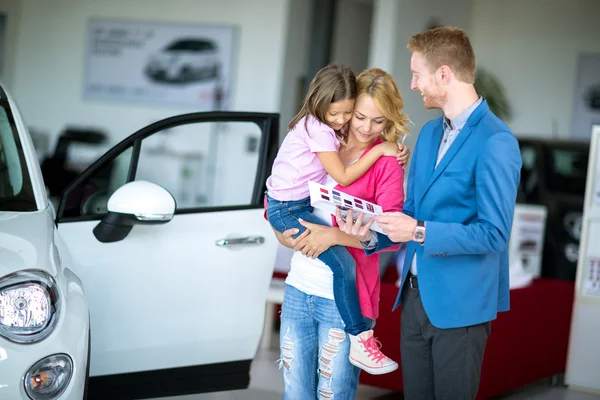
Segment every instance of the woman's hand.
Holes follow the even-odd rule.
[[[375,218],[371,218],[367,223],[363,224],[364,213],[360,213],[355,222],[353,220],[353,212],[350,208],[346,217],[342,217],[339,207],[336,210],[336,221],[338,226],[341,231],[351,236],[356,238],[362,242],[369,242],[372,234],[370,230],[371,226],[375,220]]]
[[[279,242],[284,246],[292,249],[303,239],[311,233],[308,229],[300,235],[294,240],[293,235],[297,234],[299,230],[297,228],[293,228],[285,231],[283,233],[273,230]]]
[[[398,151],[397,160],[400,165],[406,165],[409,159],[410,155],[410,149],[406,146],[399,142],[397,143]]]
[[[336,228],[321,225],[312,223],[299,219],[299,223],[308,229],[303,234],[303,235],[307,232],[311,232],[301,240],[297,241],[294,250],[301,251],[303,255],[312,258],[316,258],[332,246],[336,244]]]

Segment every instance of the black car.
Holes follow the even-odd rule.
[[[590,144],[586,142],[530,138],[519,138],[523,164],[521,172],[521,181],[517,196],[517,203],[544,205],[547,209],[547,218],[541,276],[575,281],[582,224],[582,218]]]

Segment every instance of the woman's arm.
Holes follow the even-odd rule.
[[[310,231],[310,234],[298,242],[294,248],[297,251],[301,251],[304,255],[312,258],[316,258],[325,251],[334,245],[338,245],[346,247],[362,248],[359,241],[355,238],[343,232],[336,227],[332,227],[315,224],[300,220],[300,223],[308,229],[305,233]]]
[[[308,229],[295,239],[292,237],[299,231],[296,228],[287,230],[282,233],[273,229],[275,235],[279,242],[284,246],[302,252],[303,255],[313,258],[317,258],[322,253],[334,245],[339,245],[347,247],[362,248],[359,241],[355,238],[341,231],[337,228],[315,224],[300,220],[300,223]]]
[[[403,188],[404,176],[404,169],[392,160],[386,160],[377,164],[374,172],[375,182],[375,203],[381,206],[384,212],[394,212],[401,211],[404,203],[404,192]],[[374,219],[365,224],[362,224],[362,219],[360,215],[355,223],[348,223],[344,222],[338,212],[336,220],[341,230],[358,239],[368,243],[374,233],[367,231]],[[386,246],[382,246],[378,240],[376,249],[367,250],[367,254],[382,251],[396,251],[400,246],[390,241],[383,240]],[[388,239],[385,235],[380,236],[383,238]],[[381,234],[377,234],[378,238]]]

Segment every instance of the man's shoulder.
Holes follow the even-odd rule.
[[[482,117],[478,124],[474,127],[480,127],[482,128],[491,134],[494,134],[500,132],[505,132],[513,134],[511,129],[509,128],[507,124],[498,117],[489,109]]]
[[[477,134],[471,136],[478,139],[481,150],[478,154],[479,156],[493,154],[502,154],[503,159],[509,159],[520,160],[521,154],[517,138],[509,127],[503,121],[489,110],[482,118],[479,124],[471,128],[477,130]]]
[[[471,129],[478,133],[474,136],[482,145],[491,146],[497,141],[518,143],[514,134],[507,124],[506,124],[491,111],[489,110],[484,113],[479,121],[475,124],[471,125]]]

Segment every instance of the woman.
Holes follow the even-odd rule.
[[[301,400],[326,398],[355,399],[360,370],[348,361],[350,341],[344,330],[344,326],[333,299],[333,281],[331,269],[315,258],[332,245],[345,245],[356,260],[357,286],[362,313],[372,326],[378,315],[379,284],[379,258],[377,254],[367,258],[358,240],[336,228],[302,222],[309,229],[295,240],[290,236],[298,231],[290,230],[276,236],[282,244],[297,249],[292,258],[290,271],[286,280],[286,287],[282,309],[280,338],[281,354],[280,364],[283,371],[285,390],[284,398]],[[363,155],[369,149],[385,140],[395,142],[407,133],[409,120],[403,110],[403,100],[392,77],[384,71],[375,68],[362,72],[357,78],[357,98],[348,132],[341,142],[339,154],[345,165],[351,164]],[[398,211],[402,210],[404,195],[403,190],[404,170],[393,157],[381,157],[369,171],[354,183],[342,189],[349,194],[380,205],[384,211]],[[385,361],[375,341],[364,342],[364,356],[376,361]]]

